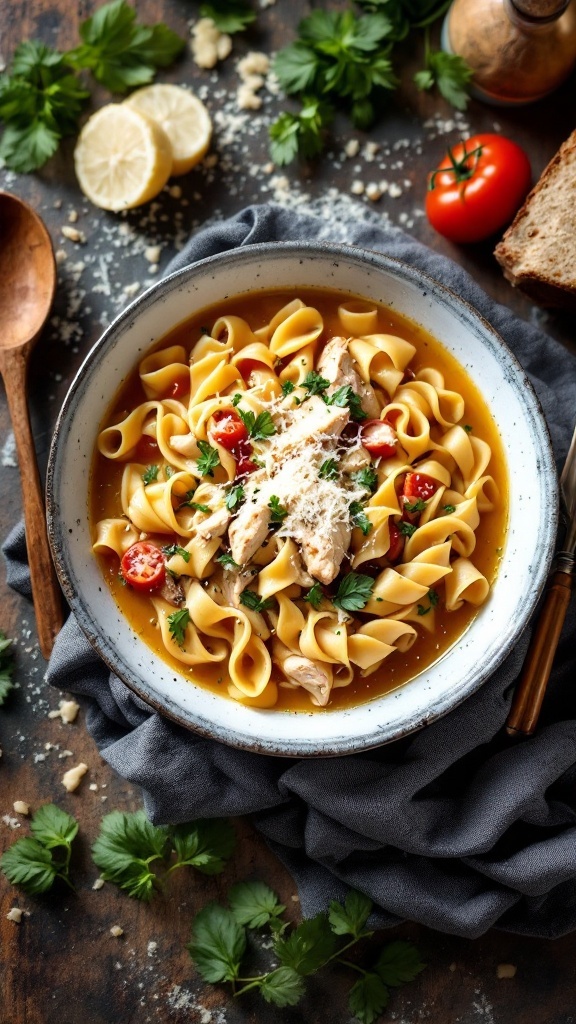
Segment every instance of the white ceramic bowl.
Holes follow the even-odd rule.
[[[558,488],[550,440],[538,401],[520,365],[494,330],[465,302],[420,271],[380,254],[332,244],[272,243],[246,247],[202,261],[159,282],[131,305],[107,329],[82,364],[66,398],[56,428],[50,456],[47,487],[49,535],[61,585],[81,627],[109,667],[146,702],[187,727],[230,744],[265,753],[298,756],[343,754],[371,748],[405,735],[449,711],[481,686],[515,645],[533,610],[550,566],[557,526]],[[231,296],[279,286],[324,286],[376,300],[423,324],[457,358],[480,389],[496,421],[509,458],[510,501],[508,533],[499,574],[488,599],[460,640],[436,663],[401,688],[364,705],[348,710],[296,714],[249,708],[190,683],[152,653],[136,635],[111,596],[92,553],[88,509],[88,475],[100,421],[121,380],[125,379],[150,345],[196,311]]]

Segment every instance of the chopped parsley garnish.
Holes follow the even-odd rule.
[[[359,501],[355,501],[350,504],[349,509],[353,526],[358,527],[362,532],[366,536],[374,526],[365,513],[363,504]]]
[[[169,629],[172,639],[182,648],[185,636],[185,631],[190,621],[190,611],[185,607],[169,615],[167,620],[169,625]]]
[[[401,519],[397,524],[399,532],[403,535],[408,538],[412,537],[417,528],[415,525]]]
[[[257,417],[252,410],[244,411],[238,408],[238,412],[250,436],[254,440],[264,440],[272,436],[277,432],[276,427],[269,412],[266,411],[259,413]]]
[[[237,392],[232,397],[232,406],[237,407],[239,403],[242,399],[242,394]]]
[[[428,504],[421,498],[417,498],[414,502],[410,503],[405,503],[404,507],[405,511],[410,513],[421,512],[425,510]]]
[[[274,602],[272,598],[261,599],[256,592],[249,590],[244,590],[240,595],[240,603],[242,604],[250,610],[257,612],[262,612],[268,610],[273,606]]]
[[[234,511],[240,503],[244,500],[245,496],[244,487],[239,484],[233,486],[226,495],[225,504],[228,511]]]
[[[171,478],[173,475],[175,471],[170,465],[166,465],[164,468],[164,473],[167,480]]]
[[[370,599],[374,585],[374,579],[366,575],[353,572],[344,576],[339,585],[336,593],[332,600],[334,605],[344,611],[359,611],[363,609]]]
[[[311,605],[317,611],[324,597],[324,593],[320,584],[317,581],[308,591],[307,593],[303,595],[303,599],[311,604]]]
[[[455,506],[450,504],[447,504],[443,506],[443,511],[447,514],[451,514],[455,512],[456,511],[456,507]]]
[[[171,557],[177,555],[181,556],[186,563],[188,563],[190,559],[190,552],[184,548],[176,544],[173,544],[168,546],[164,546],[162,549],[163,553],[168,557]],[[203,508],[207,508],[204,505]]]
[[[256,12],[248,0],[205,0],[200,7],[200,17],[209,18],[213,21],[220,32],[230,35],[243,31],[256,19]]]
[[[225,552],[220,555],[216,557],[216,561],[220,563],[225,569],[234,570],[239,569],[240,567],[230,554]]]
[[[430,610],[438,605],[439,601],[439,596],[436,590],[430,589],[427,595],[429,601],[429,605],[427,606],[420,604],[417,605],[417,615],[422,616],[427,615]]]
[[[205,513],[209,513],[213,511],[209,506],[193,501],[194,490],[191,490],[187,492],[186,491],[185,500],[179,504],[178,511],[185,507],[189,507],[195,511],[199,511]]]
[[[321,465],[319,471],[319,478],[327,480],[337,480],[339,473],[337,460],[331,458],[324,461]]]
[[[288,511],[284,506],[280,504],[279,498],[275,495],[272,495],[268,503],[268,507],[271,511],[270,520],[270,524],[281,524],[288,515]]]
[[[349,407],[351,418],[358,421],[368,418],[362,407],[360,398],[354,391],[350,385],[344,385],[336,390],[331,396],[323,396],[326,404],[341,407]]]
[[[352,479],[361,487],[371,492],[375,491],[378,483],[378,476],[374,469],[371,467],[366,467],[352,475]]]
[[[289,380],[282,383],[281,387],[283,395],[286,396],[292,393],[295,389],[295,384]]]
[[[220,459],[218,451],[207,442],[199,440],[198,444],[201,454],[197,461],[198,469],[203,476],[214,476],[213,469],[220,465]]]
[[[309,371],[301,385],[308,393],[307,397],[310,397],[314,395],[322,395],[330,385],[330,381],[324,378],[316,371]]]
[[[149,465],[145,471],[142,475],[142,479],[145,486],[153,482],[157,481],[159,470],[159,465]]]

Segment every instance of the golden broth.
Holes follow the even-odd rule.
[[[437,368],[444,376],[446,388],[460,393],[465,401],[464,423],[491,446],[492,455],[489,470],[499,490],[500,498],[498,507],[482,514],[475,536],[474,564],[491,585],[496,576],[505,537],[507,521],[507,469],[502,442],[488,408],[478,389],[455,358],[423,328],[396,312],[372,302],[326,289],[300,288],[259,293],[223,301],[216,306],[204,309],[166,334],[148,351],[181,344],[189,351],[202,333],[201,327],[223,315],[234,313],[248,321],[253,331],[266,325],[279,308],[296,295],[319,311],[324,321],[326,338],[343,333],[337,314],[337,306],[345,300],[356,300],[363,306],[378,307],[378,332],[396,334],[412,343],[417,350],[409,366],[416,372],[424,366]],[[363,678],[358,671],[349,686],[333,688],[328,709],[341,709],[362,704],[402,685],[437,660],[460,639],[478,610],[465,602],[460,609],[448,612],[441,603],[435,610],[435,628],[432,633],[415,623],[418,633],[417,642],[406,652],[395,651],[373,675]],[[227,697],[228,677],[223,663],[189,668],[171,656],[163,644],[148,596],[123,585],[119,578],[117,557],[97,555],[103,574],[117,603],[135,631],[155,653],[180,675]],[[124,463],[112,462],[96,452],[92,465],[90,503],[92,527],[101,519],[121,516],[120,487]],[[114,424],[129,410],[146,400],[136,367],[133,374],[120,388],[100,427]],[[312,705],[307,690],[279,688],[276,709],[308,712],[324,710]],[[152,463],[159,450],[151,443],[149,452],[139,452],[139,461]],[[271,678],[279,682],[284,676],[274,666]]]

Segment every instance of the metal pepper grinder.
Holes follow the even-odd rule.
[[[442,40],[444,49],[463,57],[473,70],[472,91],[477,98],[497,105],[514,106],[534,102],[556,89],[570,75],[576,64],[576,0],[454,0],[445,19]]]

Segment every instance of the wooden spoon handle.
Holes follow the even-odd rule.
[[[23,501],[27,548],[39,643],[43,656],[48,660],[56,636],[63,623],[62,596],[51,557],[47,533],[44,504],[26,398],[26,352],[19,349],[4,353],[0,365],[5,386],[18,455]]]
[[[507,721],[506,730],[509,735],[532,735],[536,726],[571,595],[573,576],[571,572],[558,569],[551,576],[548,589],[527,654],[522,673],[516,688],[512,705]]]

